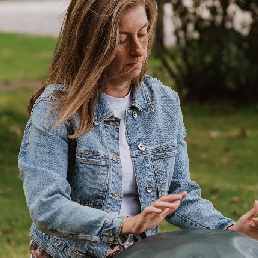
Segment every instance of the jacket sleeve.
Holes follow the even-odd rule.
[[[209,201],[201,198],[201,190],[197,183],[190,180],[189,165],[189,161],[187,151],[187,146],[184,138],[186,135],[185,128],[183,122],[183,118],[182,113],[180,107],[178,107],[179,117],[180,117],[178,126],[177,147],[177,152],[174,169],[174,172],[171,184],[170,183],[169,193],[178,193],[183,191],[187,191],[187,197],[182,200],[179,209],[175,212],[167,216],[166,220],[172,224],[184,229],[189,228],[196,228],[219,229],[226,229],[230,225],[234,223],[234,221],[230,219],[225,217],[213,207],[212,203]]]
[[[71,200],[70,196],[71,190],[70,186],[67,180],[68,150],[67,139],[67,124],[59,125],[55,126],[55,115],[51,108],[53,101],[53,97],[49,94],[44,93],[37,101],[26,127],[18,159],[18,163],[24,187],[24,191],[31,218],[38,228],[47,233],[53,234],[62,237],[95,241],[103,241],[109,243],[118,243],[119,231],[125,215],[120,215],[115,212],[108,213],[104,211],[81,205]]]

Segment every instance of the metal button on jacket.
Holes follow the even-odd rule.
[[[115,161],[118,161],[119,160],[119,156],[117,154],[113,154],[112,157]]]
[[[113,193],[111,194],[115,197],[120,198],[121,195],[118,193]]]
[[[114,241],[114,236],[113,235],[109,235],[109,239],[108,237],[109,241]]]
[[[133,118],[137,118],[137,116],[138,116],[136,111],[132,111],[134,112],[132,114]]]
[[[149,193],[151,193],[154,189],[152,185],[148,185],[146,188],[146,191]]]
[[[108,240],[110,241],[114,241],[115,237],[114,238],[113,233],[111,229],[109,232]]]
[[[114,126],[119,126],[119,123],[115,121],[107,121],[105,122],[107,125]]]
[[[146,149],[145,145],[142,143],[141,142],[138,146],[139,149],[143,151],[147,150]]]

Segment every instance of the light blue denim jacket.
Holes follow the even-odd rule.
[[[119,231],[126,214],[119,214],[122,200],[122,175],[121,162],[119,156],[119,119],[115,117],[102,96],[98,100],[94,110],[94,125],[91,131],[77,138],[76,165],[74,173],[73,182],[70,186],[66,179],[67,175],[68,154],[67,135],[67,123],[55,127],[55,113],[48,111],[56,98],[53,94],[53,90],[63,90],[62,85],[49,85],[36,102],[26,127],[19,155],[19,167],[24,185],[24,190],[30,214],[33,221],[30,234],[33,239],[52,256],[59,258],[76,257],[105,257],[109,244],[117,244],[119,240]],[[181,228],[195,228],[224,229],[233,222],[214,209],[210,202],[201,198],[199,185],[190,180],[187,150],[184,139],[186,135],[178,96],[175,92],[156,79],[146,76],[139,88],[132,92],[132,104],[126,112],[126,135],[129,146],[138,188],[140,201],[142,210],[162,195],[187,191],[188,195],[182,202],[177,211],[167,216],[167,221]],[[147,237],[157,233],[157,227],[146,232]],[[72,120],[75,130],[78,125],[78,120],[75,115]]]

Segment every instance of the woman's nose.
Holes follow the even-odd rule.
[[[146,49],[146,45],[139,41],[141,40],[138,39],[134,39],[136,40],[133,40],[131,45],[130,54],[134,56],[140,56],[144,55],[145,49]]]

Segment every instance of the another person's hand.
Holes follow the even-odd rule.
[[[167,215],[177,210],[180,204],[180,200],[181,200],[187,195],[186,191],[178,194],[172,194],[161,197],[149,206],[144,209],[141,213],[133,217],[128,217],[124,219],[121,230],[120,235],[128,234],[134,234],[136,235],[153,228],[159,224]]]
[[[258,213],[258,201],[256,200],[252,209],[242,216],[240,218],[235,224],[227,228],[230,230],[232,230],[240,232],[245,234],[251,237],[258,239],[258,218],[256,218],[256,217]]]

